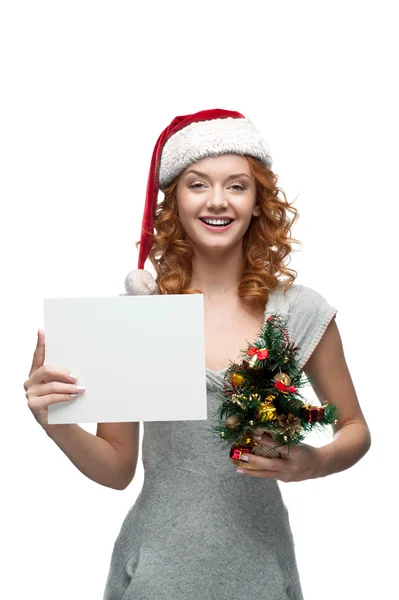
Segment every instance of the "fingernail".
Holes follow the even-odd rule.
[[[240,469],[236,469],[236,473],[242,474],[246,473],[244,471]]]
[[[75,380],[77,380],[77,378],[74,374],[70,373],[69,372],[69,377]]]
[[[247,456],[244,454],[242,454],[240,458],[241,462],[242,461],[248,462],[249,460],[248,456]]]
[[[260,441],[262,437],[262,435],[256,434],[258,435],[254,435],[254,439],[257,441]]]

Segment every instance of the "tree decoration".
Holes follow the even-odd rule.
[[[283,457],[278,448],[300,443],[315,428],[324,429],[327,425],[338,424],[338,408],[324,400],[322,406],[314,406],[305,402],[299,390],[313,381],[309,377],[305,377],[296,360],[299,347],[289,340],[286,322],[277,314],[273,314],[264,323],[255,344],[249,344],[247,349],[241,351],[243,357],[241,361],[231,363],[224,376],[220,397],[221,403],[215,415],[219,421],[219,425],[211,427],[230,447],[230,456],[234,463],[240,464],[239,459],[242,453],[252,453],[265,456]],[[267,432],[276,443],[274,448],[259,443],[254,440],[254,435]]]
[[[239,428],[241,424],[241,419],[240,415],[230,415],[226,420],[225,424],[227,429],[230,430],[235,430]]]
[[[234,387],[238,387],[244,383],[245,379],[245,377],[241,374],[237,372],[233,372],[231,376],[231,382]]]

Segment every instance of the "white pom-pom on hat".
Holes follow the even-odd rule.
[[[124,286],[125,284],[126,294],[120,294],[123,295],[152,295],[159,294],[159,290],[153,277],[151,273],[143,269],[136,269],[129,272],[125,279]]]

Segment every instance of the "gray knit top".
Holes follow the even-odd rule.
[[[237,474],[223,442],[211,430],[220,401],[217,392],[221,389],[225,369],[215,372],[207,369],[207,397],[208,419],[203,421],[144,422],[142,458],[145,473],[143,488],[124,520],[113,548],[103,600],[249,600],[303,600],[288,513],[276,479],[258,478]],[[300,369],[304,366],[337,311],[314,289],[293,283],[284,296],[281,284],[270,293],[265,312],[265,319],[273,313],[287,320],[290,341],[301,347],[297,357]]]

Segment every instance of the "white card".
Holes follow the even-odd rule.
[[[86,391],[75,399],[49,405],[48,424],[193,420],[207,420],[204,315],[203,294],[179,295],[129,296],[93,298],[64,298],[44,299],[45,364],[68,370],[78,377],[77,385],[86,385]]]

